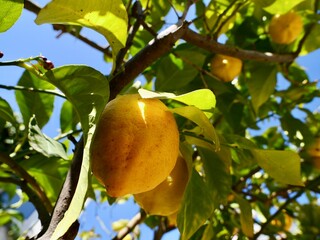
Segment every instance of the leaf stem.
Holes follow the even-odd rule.
[[[261,234],[262,234],[264,230],[271,222],[274,219],[292,202],[301,196],[305,191],[307,189],[315,186],[318,185],[319,179],[320,181],[320,176],[318,176],[318,177],[311,181],[310,181],[304,185],[306,186],[300,189],[300,190],[296,192],[294,196],[287,198],[285,202],[279,207],[277,211],[268,218],[267,221],[262,224],[260,230],[255,234],[253,239],[258,239]]]
[[[57,91],[52,90],[40,89],[30,87],[18,86],[20,85],[14,86],[9,86],[0,84],[0,88],[10,90],[24,91],[31,92],[37,92],[47,94],[58,96],[62,98],[66,98],[64,94],[60,93]]]

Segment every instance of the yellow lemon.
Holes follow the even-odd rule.
[[[176,164],[174,168],[168,177],[159,185],[155,188],[149,191],[133,195],[136,201],[148,214],[153,215],[157,215],[168,216],[174,214],[179,209],[185,188],[188,181],[188,169],[185,161],[180,155],[177,160]]]
[[[271,20],[269,27],[269,33],[271,38],[273,42],[280,44],[289,44],[296,40],[299,35],[301,34],[303,27],[301,16],[294,12],[289,12],[287,13],[282,15],[278,14],[274,16]]]
[[[320,169],[320,137],[317,137],[314,142],[307,148],[307,153],[308,155],[311,159],[312,163],[315,168]]]
[[[108,103],[101,115],[91,147],[91,162],[92,172],[99,181],[105,185],[107,192],[109,196],[116,197],[143,192],[153,189],[163,181],[170,173],[174,167],[179,153],[179,132],[173,115],[165,105],[158,99],[142,99],[139,94],[131,94],[120,96]]]
[[[231,81],[240,74],[242,67],[242,62],[240,59],[228,56],[217,54],[212,58],[211,63],[211,73],[218,78],[225,82],[229,82]]]
[[[178,211],[175,212],[171,214],[172,215],[167,216],[168,222],[168,226],[177,226],[177,217]]]

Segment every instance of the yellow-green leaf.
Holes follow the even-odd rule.
[[[297,5],[306,0],[277,0],[271,5],[264,8],[266,11],[272,14],[283,14],[287,12],[293,8]]]
[[[9,0],[0,0],[0,7],[1,5],[0,12],[0,32],[4,32],[11,28],[19,18],[22,12],[23,8],[23,0],[7,1]]]
[[[128,22],[126,10],[121,0],[89,0],[91,1],[83,0],[53,0],[42,9],[35,20],[37,24],[49,23],[54,24],[59,24],[78,25],[90,28],[102,34],[107,39],[113,50],[113,57],[114,59],[119,50],[125,46],[127,35],[127,30]]]
[[[277,181],[286,184],[301,186],[304,186],[301,180],[300,171],[300,156],[296,153],[292,151],[268,150],[252,149],[251,151],[259,166],[263,168],[267,173]]]
[[[192,106],[184,106],[186,107],[182,107],[171,109],[172,112],[184,117],[190,120],[196,124],[200,127],[199,130],[200,130],[199,135],[203,136],[206,139],[210,141],[214,144],[215,148],[214,150],[219,150],[220,146],[219,140],[214,128],[207,117],[206,116],[199,108]]]
[[[236,197],[236,201],[238,202],[240,209],[240,218],[241,228],[244,234],[248,237],[252,238],[254,234],[253,228],[253,224],[252,209],[250,203],[245,199],[237,195],[235,195]]]
[[[144,98],[149,98],[168,99],[172,99],[174,100],[190,106],[194,106],[198,108],[203,111],[208,118],[212,117],[213,113],[212,112],[216,105],[216,100],[215,96],[211,90],[207,89],[201,89],[190,92],[180,95],[176,95],[172,93],[164,92],[155,92],[144,89],[139,89],[138,91],[140,95]]]

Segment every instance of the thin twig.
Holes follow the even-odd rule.
[[[221,23],[218,27],[214,34],[213,33],[213,37],[214,39],[218,39],[219,34],[224,26],[232,19],[239,10],[245,3],[238,3],[232,13],[228,16],[227,16],[225,20],[221,22]]]
[[[126,43],[126,46],[120,50],[117,56],[116,61],[115,74],[119,71],[123,62],[123,60],[126,54],[132,45],[133,43],[134,38],[141,25],[141,24],[144,20],[145,16],[144,18],[141,2],[140,4],[140,1],[136,1],[133,6],[132,9],[132,14],[136,19],[136,20],[133,26],[130,28]]]
[[[173,25],[163,31],[144,48],[139,52],[125,64],[123,70],[113,77],[110,82],[110,100],[116,97],[119,92],[130,82],[136,78],[143,70],[149,66],[160,57],[171,50],[177,40],[181,38],[188,26],[188,23],[185,22],[180,25]]]
[[[128,223],[125,228],[118,232],[117,236],[116,236],[111,240],[120,240],[124,238],[130,233],[134,230],[135,227],[143,221],[146,217],[146,213],[142,210],[134,216]]]
[[[53,29],[57,31],[62,31],[63,33],[67,33],[66,32],[72,35],[88,45],[101,52],[105,54],[109,57],[112,57],[109,46],[107,47],[102,47],[94,42],[83,36],[76,31],[77,30],[72,29],[69,31],[67,31],[67,29],[66,25],[60,24],[53,24]],[[25,0],[24,3],[24,8],[38,15],[41,9],[41,7],[31,1],[27,0]]]
[[[66,98],[63,94],[53,90],[39,89],[30,87],[18,86],[20,85],[14,86],[9,86],[0,84],[0,88],[10,90],[26,91],[29,92],[37,92],[47,94],[58,96],[62,98]]]
[[[50,214],[47,210],[43,202],[35,192],[32,188],[30,188],[27,182],[13,177],[0,177],[0,182],[11,183],[16,185],[20,187],[22,191],[26,193],[28,197],[30,202],[33,204],[36,209],[38,213],[39,218],[43,226],[47,226],[49,222],[50,218]]]
[[[305,186],[295,193],[295,195],[290,198],[287,198],[285,202],[279,207],[277,211],[268,218],[267,221],[262,224],[260,230],[255,234],[253,239],[258,239],[261,234],[262,234],[264,230],[284,209],[291,203],[302,195],[306,190],[307,189],[311,188],[319,184],[320,176],[318,176],[318,177],[311,181],[305,184]]]
[[[217,28],[220,23],[221,19],[222,21],[223,16],[227,15],[228,12],[233,6],[237,1],[238,0],[233,0],[226,8],[222,13],[218,15],[217,20],[215,22],[214,26],[213,26],[211,30],[210,28],[210,33],[211,35],[216,28]]]
[[[188,13],[190,8],[194,2],[193,0],[188,0],[185,7],[184,11],[180,17],[179,18],[180,21],[185,21],[186,19],[186,17]]]
[[[26,181],[33,189],[37,195],[41,200],[43,203],[48,213],[49,212],[50,213],[53,209],[50,201],[44,191],[32,176],[23,168],[13,159],[9,156],[4,153],[0,152],[0,162],[2,162],[9,166],[12,171],[17,175]]]

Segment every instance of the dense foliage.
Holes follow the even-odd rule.
[[[258,239],[265,234],[270,239],[317,239],[320,235],[320,209],[319,205],[320,181],[320,144],[319,83],[314,79],[310,79],[307,71],[295,60],[320,48],[319,0],[214,0],[210,1],[182,0],[143,0],[139,1],[123,0],[54,0],[42,9],[30,1],[16,0],[0,0],[0,37],[5,38],[6,34],[18,19],[22,11],[30,11],[36,14],[35,24],[53,24],[55,29],[70,34],[100,51],[108,65],[112,65],[111,72],[102,73],[96,70],[93,62],[91,66],[77,65],[55,66],[50,60],[42,56],[0,62],[0,66],[15,66],[26,70],[13,86],[0,85],[5,89],[14,89],[19,112],[14,112],[8,99],[0,95],[0,225],[6,225],[16,239],[18,231],[16,223],[24,220],[16,204],[6,204],[13,198],[19,196],[19,203],[31,202],[37,210],[43,229],[35,239],[57,239],[62,236],[66,239],[73,239],[78,232],[78,219],[86,199],[100,195],[99,201],[117,205],[116,199],[107,196],[106,191],[91,174],[89,157],[91,140],[99,117],[106,103],[120,94],[139,92],[143,98],[159,97],[175,115],[180,135],[180,149],[187,161],[191,173],[177,217],[177,226],[172,225],[166,217],[150,216],[141,211],[127,226],[118,227],[114,239],[123,239],[128,233],[134,238],[140,238],[134,228],[143,222],[155,231],[154,239],[159,239],[167,232],[177,227],[183,239]],[[302,18],[303,28],[297,39],[288,44],[274,43],[270,37],[268,27],[273,16],[291,11],[297,13]],[[241,73],[231,82],[221,80],[211,68],[211,60],[217,53],[242,60]],[[103,48],[82,35],[82,28],[90,28],[104,36],[110,46]],[[54,138],[49,137],[41,130],[53,116],[60,119],[60,134]],[[56,98],[65,99],[59,116],[52,115]],[[134,82],[138,76],[143,83]]]

